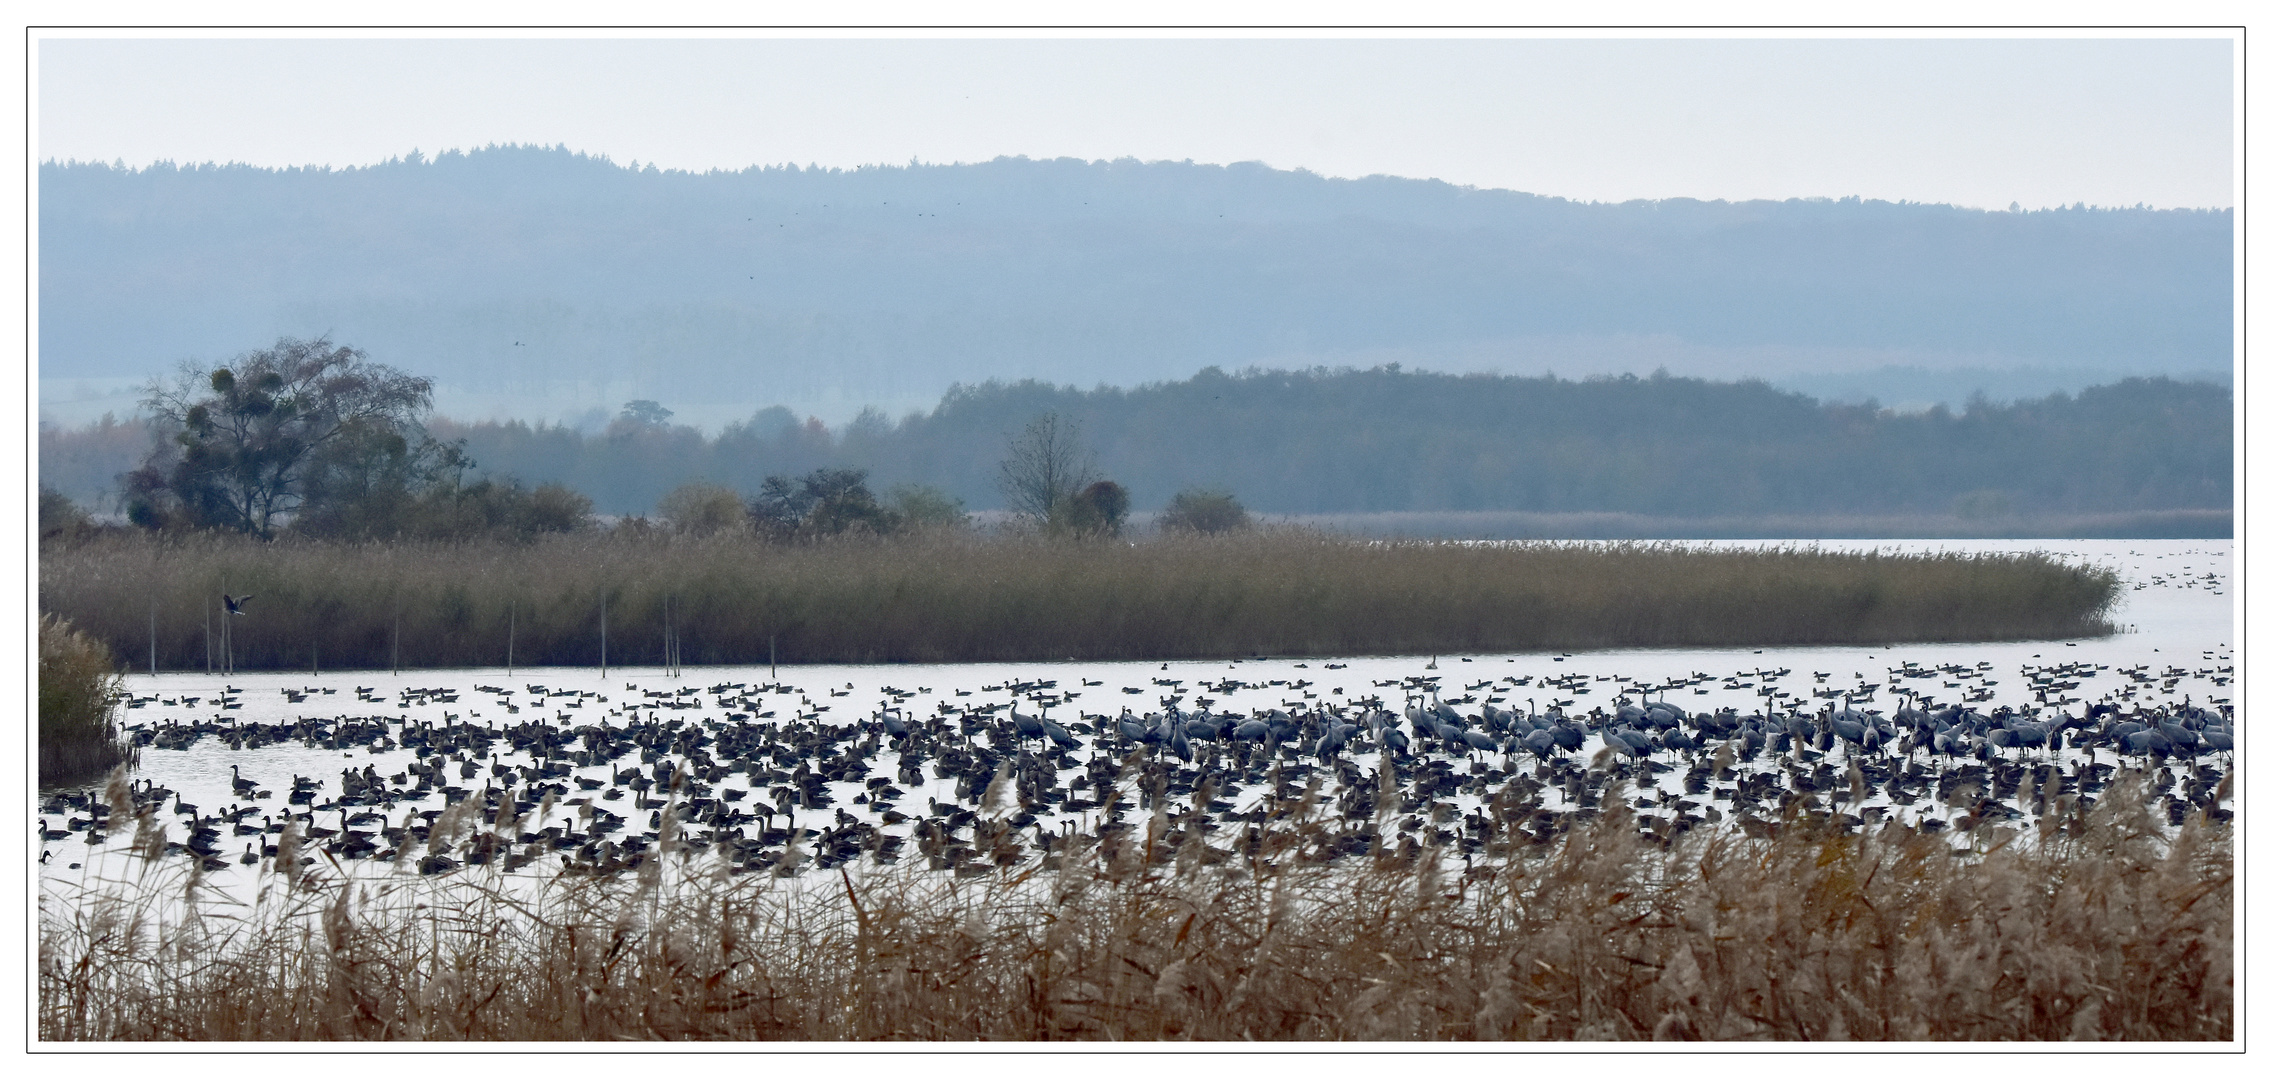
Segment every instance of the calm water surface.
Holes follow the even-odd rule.
[[[1520,708],[1609,709],[1642,691],[1695,712],[1730,707],[1747,714],[1773,701],[1812,710],[1851,694],[1858,707],[1893,711],[1904,694],[1990,709],[2041,702],[2073,711],[2110,695],[2133,704],[2238,705],[2232,541],[1811,541],[1797,546],[1884,551],[2040,551],[2117,570],[2125,588],[2113,618],[2124,631],[2104,639],[1785,649],[1651,649],[1577,653],[1020,664],[879,665],[689,668],[677,676],[655,668],[538,668],[325,673],[136,674],[126,680],[140,705],[122,714],[130,728],[200,720],[289,723],[302,717],[384,718],[398,732],[404,722],[508,725],[540,719],[565,727],[643,719],[723,722],[731,711],[771,717],[764,722],[844,724],[866,720],[888,702],[915,716],[1019,699],[1019,709],[1060,720],[1206,705],[1218,713],[1339,704],[1372,697],[1399,711],[1413,677],[1435,677],[1444,698]],[[291,743],[237,751],[208,736],[181,750],[144,748],[138,773],[209,814],[243,803],[232,791],[232,766],[272,793],[261,812],[279,812],[295,775],[321,781],[317,804],[338,796],[341,769],[398,773],[415,759],[408,750],[337,750]],[[44,844],[43,882],[54,888],[115,871],[132,830],[122,830],[97,848],[80,833]],[[845,812],[874,821],[857,782],[831,783],[834,807],[793,811],[798,826],[825,828]],[[926,775],[897,805],[920,815],[929,798],[952,798],[954,783]],[[635,834],[649,815],[626,800],[605,803]],[[389,821],[444,805],[438,793],[384,811]],[[222,828],[221,850],[236,875],[235,857],[248,841]],[[603,778],[633,759],[577,770],[580,776]],[[888,749],[874,763],[878,777],[896,771]],[[461,781],[452,762],[448,782],[478,789],[490,776]],[[1241,809],[1263,795],[1257,788],[1230,800]],[[414,692],[448,689],[454,703]],[[60,830],[67,815],[35,815]],[[1757,547],[1759,543],[1729,541],[1696,546]],[[1100,749],[1086,733],[1080,759]],[[218,709],[225,687],[239,707]],[[316,815],[318,824],[340,824],[333,811]],[[1463,811],[1481,803],[1475,796],[1458,796]],[[505,765],[522,760],[501,741]],[[1369,773],[1377,755],[1355,756]]]

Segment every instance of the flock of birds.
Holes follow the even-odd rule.
[[[1831,686],[1831,673],[1771,669],[1643,683],[1570,674],[1508,676],[1463,683],[1429,672],[1376,682],[1356,694],[1300,676],[1257,683],[1159,678],[1121,691],[1158,702],[1092,714],[1073,704],[1102,683],[1011,682],[947,694],[887,688],[865,715],[829,718],[852,686],[812,693],[780,682],[626,691],[498,686],[406,688],[392,698],[355,686],[362,714],[243,720],[244,693],[134,697],[129,707],[173,709],[174,716],[130,725],[146,773],[167,773],[162,753],[228,764],[227,794],[211,783],[195,804],[149,777],[118,789],[46,793],[40,811],[41,862],[73,866],[157,816],[182,828],[162,846],[214,872],[280,858],[365,860],[434,875],[481,864],[537,872],[601,875],[637,867],[663,847],[719,857],[731,871],[784,874],[871,857],[971,875],[1052,855],[1072,836],[1113,846],[1163,815],[1170,848],[1212,861],[1259,854],[1275,822],[1305,822],[1309,857],[1412,856],[1433,845],[1478,861],[1538,849],[1598,814],[1610,783],[1624,782],[1642,836],[1662,842],[1695,827],[1734,827],[1762,836],[1797,814],[1849,829],[1893,814],[1923,830],[1960,832],[2034,817],[2062,790],[2090,798],[2120,768],[2145,768],[2172,824],[2196,812],[2228,820],[2218,786],[2234,765],[2232,707],[2158,700],[2181,684],[2229,684],[2231,667],[2113,669],[2082,662],[2022,666],[2029,705],[1986,707],[1997,674],[1987,664],[1891,667],[1880,681]],[[1756,708],[1691,712],[1665,695],[1698,686],[1755,693]],[[283,711],[338,695],[342,686],[285,686]],[[2085,701],[2082,683],[2113,670],[2128,684]],[[1260,692],[1278,701],[1216,712],[1223,698]],[[1578,703],[1599,688],[1614,691],[1589,709]]]

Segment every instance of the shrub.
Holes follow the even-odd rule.
[[[663,496],[656,504],[656,516],[683,533],[705,536],[743,527],[746,523],[745,513],[739,496],[729,488],[700,481],[682,485]]]
[[[891,489],[887,496],[891,513],[896,515],[903,529],[909,531],[959,530],[968,527],[969,519],[962,501],[934,487],[916,484],[902,484]]]
[[[1161,530],[1216,534],[1232,532],[1248,528],[1252,524],[1248,512],[1230,492],[1212,489],[1190,488],[1178,493],[1157,521]]]
[[[520,529],[528,533],[570,532],[582,527],[591,518],[594,502],[588,497],[559,483],[545,483],[528,492],[515,509],[515,521]]]
[[[43,787],[87,782],[104,774],[125,759],[115,722],[115,707],[122,693],[114,659],[108,647],[55,614],[42,618],[39,629],[38,709],[39,713],[39,782]]]
[[[1048,523],[1050,532],[1084,537],[1119,536],[1130,500],[1126,489],[1116,482],[1103,480],[1091,484],[1053,507]]]
[[[291,533],[329,540],[387,540],[462,541],[496,539],[532,540],[540,534],[573,531],[585,525],[592,511],[592,500],[559,484],[547,484],[530,491],[513,479],[484,478],[469,484],[436,485],[419,494],[401,490],[334,506],[294,522]]]
[[[39,537],[42,542],[55,541],[67,542],[83,538],[95,529],[86,513],[69,497],[43,483],[39,489]]]

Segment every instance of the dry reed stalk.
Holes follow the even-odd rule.
[[[127,745],[120,740],[116,716],[123,690],[112,651],[99,640],[52,613],[41,618],[38,629],[38,774],[41,787],[83,783],[104,775],[131,755]]]
[[[1962,844],[1892,825],[1847,835],[1795,816],[1772,839],[1698,830],[1665,844],[1641,837],[1614,791],[1596,819],[1550,847],[1461,867],[1442,851],[1324,863],[1314,798],[1239,837],[1205,837],[1169,815],[969,877],[883,865],[781,878],[726,875],[666,837],[661,856],[620,877],[515,884],[490,872],[343,882],[338,871],[269,876],[249,909],[178,901],[200,885],[149,881],[41,906],[38,1017],[42,1040],[616,1039],[849,1040],[1424,1040],[1529,1039],[2230,1041],[2234,1036],[2232,832],[2198,816],[2177,831],[2157,823],[2141,775],[2128,774],[2090,805],[2069,793],[2030,835],[1983,831]]]
[[[668,658],[691,665],[790,662],[927,662],[1514,651],[1645,646],[1803,645],[2069,637],[2103,633],[2119,585],[2111,574],[2037,556],[1838,553],[1799,549],[1728,551],[1633,545],[1391,543],[1283,531],[1231,537],[1174,537],[1132,546],[954,535],[777,546],[746,537],[590,534],[519,543],[355,545],[127,535],[42,552],[40,609],[63,614],[115,648],[157,646],[158,667],[189,667],[198,654],[199,614],[223,585],[259,595],[259,611],[234,626],[237,662],[250,669],[305,669],[318,653],[335,669],[389,667],[397,610],[404,667],[494,666],[599,664],[601,598],[606,597],[612,663],[661,664]]]

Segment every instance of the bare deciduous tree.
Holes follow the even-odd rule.
[[[1094,457],[1082,443],[1078,423],[1051,411],[1034,419],[1021,434],[1011,439],[1008,455],[1002,463],[999,483],[1012,512],[1036,522],[1048,521],[1054,508],[1096,480]]]

